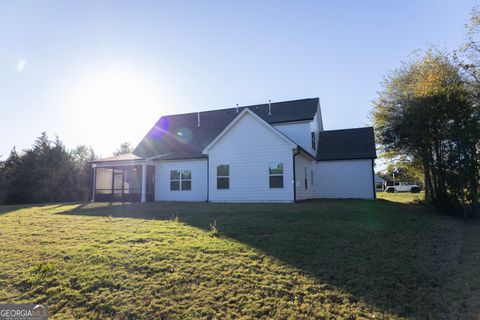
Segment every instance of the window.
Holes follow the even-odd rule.
[[[283,183],[283,163],[279,162],[271,162],[269,166],[269,184],[270,188],[283,188],[284,184]]]
[[[170,173],[170,190],[172,191],[176,191],[180,190],[180,171],[176,170],[171,170]]]
[[[181,179],[181,190],[183,191],[187,190],[191,190],[191,171],[189,170],[182,170]]]
[[[229,189],[229,165],[222,164],[224,165],[218,165],[217,168],[217,189]]]
[[[307,173],[307,169],[305,166],[304,171],[304,182],[305,190],[309,189],[308,188],[308,184]]]
[[[312,149],[315,150],[316,148],[316,139],[315,132],[311,132],[311,137]]]
[[[172,191],[176,191],[183,190],[181,191],[191,190],[191,171],[189,170],[171,170],[170,173],[170,190]]]

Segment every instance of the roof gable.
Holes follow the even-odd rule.
[[[272,126],[266,122],[253,112],[247,108],[240,112],[234,120],[230,122],[226,128],[218,135],[217,135],[213,141],[206,146],[202,152],[204,154],[208,154],[208,151],[218,142],[226,135],[227,135],[229,131],[239,123],[242,118],[246,116],[250,116],[254,119],[259,123],[267,128],[273,134],[277,136],[293,148],[296,148],[297,146],[294,142]]]
[[[207,146],[245,109],[249,110],[268,124],[307,120],[312,120],[317,112],[319,102],[319,98],[313,98],[299,100],[271,103],[271,115],[268,115],[269,105],[267,104],[239,107],[237,112],[237,108],[232,108],[193,113],[164,116],[159,119],[154,126],[134,150],[133,153],[143,158],[149,158],[164,154],[161,159],[182,159],[206,157],[202,153],[203,149]],[[197,125],[198,119],[198,114],[200,117],[200,126]]]

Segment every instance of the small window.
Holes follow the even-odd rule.
[[[309,189],[308,188],[308,182],[307,173],[307,169],[305,166],[304,171],[304,182],[305,190]]]
[[[316,139],[315,132],[311,132],[311,136],[312,148],[314,151],[316,148]]]
[[[270,188],[283,188],[284,184],[283,183],[283,163],[279,162],[271,162],[269,166],[269,184]]]
[[[173,191],[180,191],[178,190],[186,191],[191,190],[191,171],[189,170],[171,170],[170,173],[170,190]]]
[[[225,165],[218,165],[217,168],[217,189],[229,189],[229,165],[227,165],[223,164]]]

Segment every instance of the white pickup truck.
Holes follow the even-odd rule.
[[[400,192],[405,192],[418,193],[422,190],[421,189],[418,185],[405,182],[399,182],[395,181],[397,182],[386,182],[385,185],[385,192],[391,192],[389,193]]]

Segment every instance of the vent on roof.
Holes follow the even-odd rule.
[[[236,113],[240,112],[239,111],[239,105],[237,102],[236,107]]]
[[[272,113],[271,112],[271,101],[269,98],[269,102],[268,104],[269,110],[268,115],[269,117]]]
[[[200,112],[197,112],[197,127],[200,127]]]

